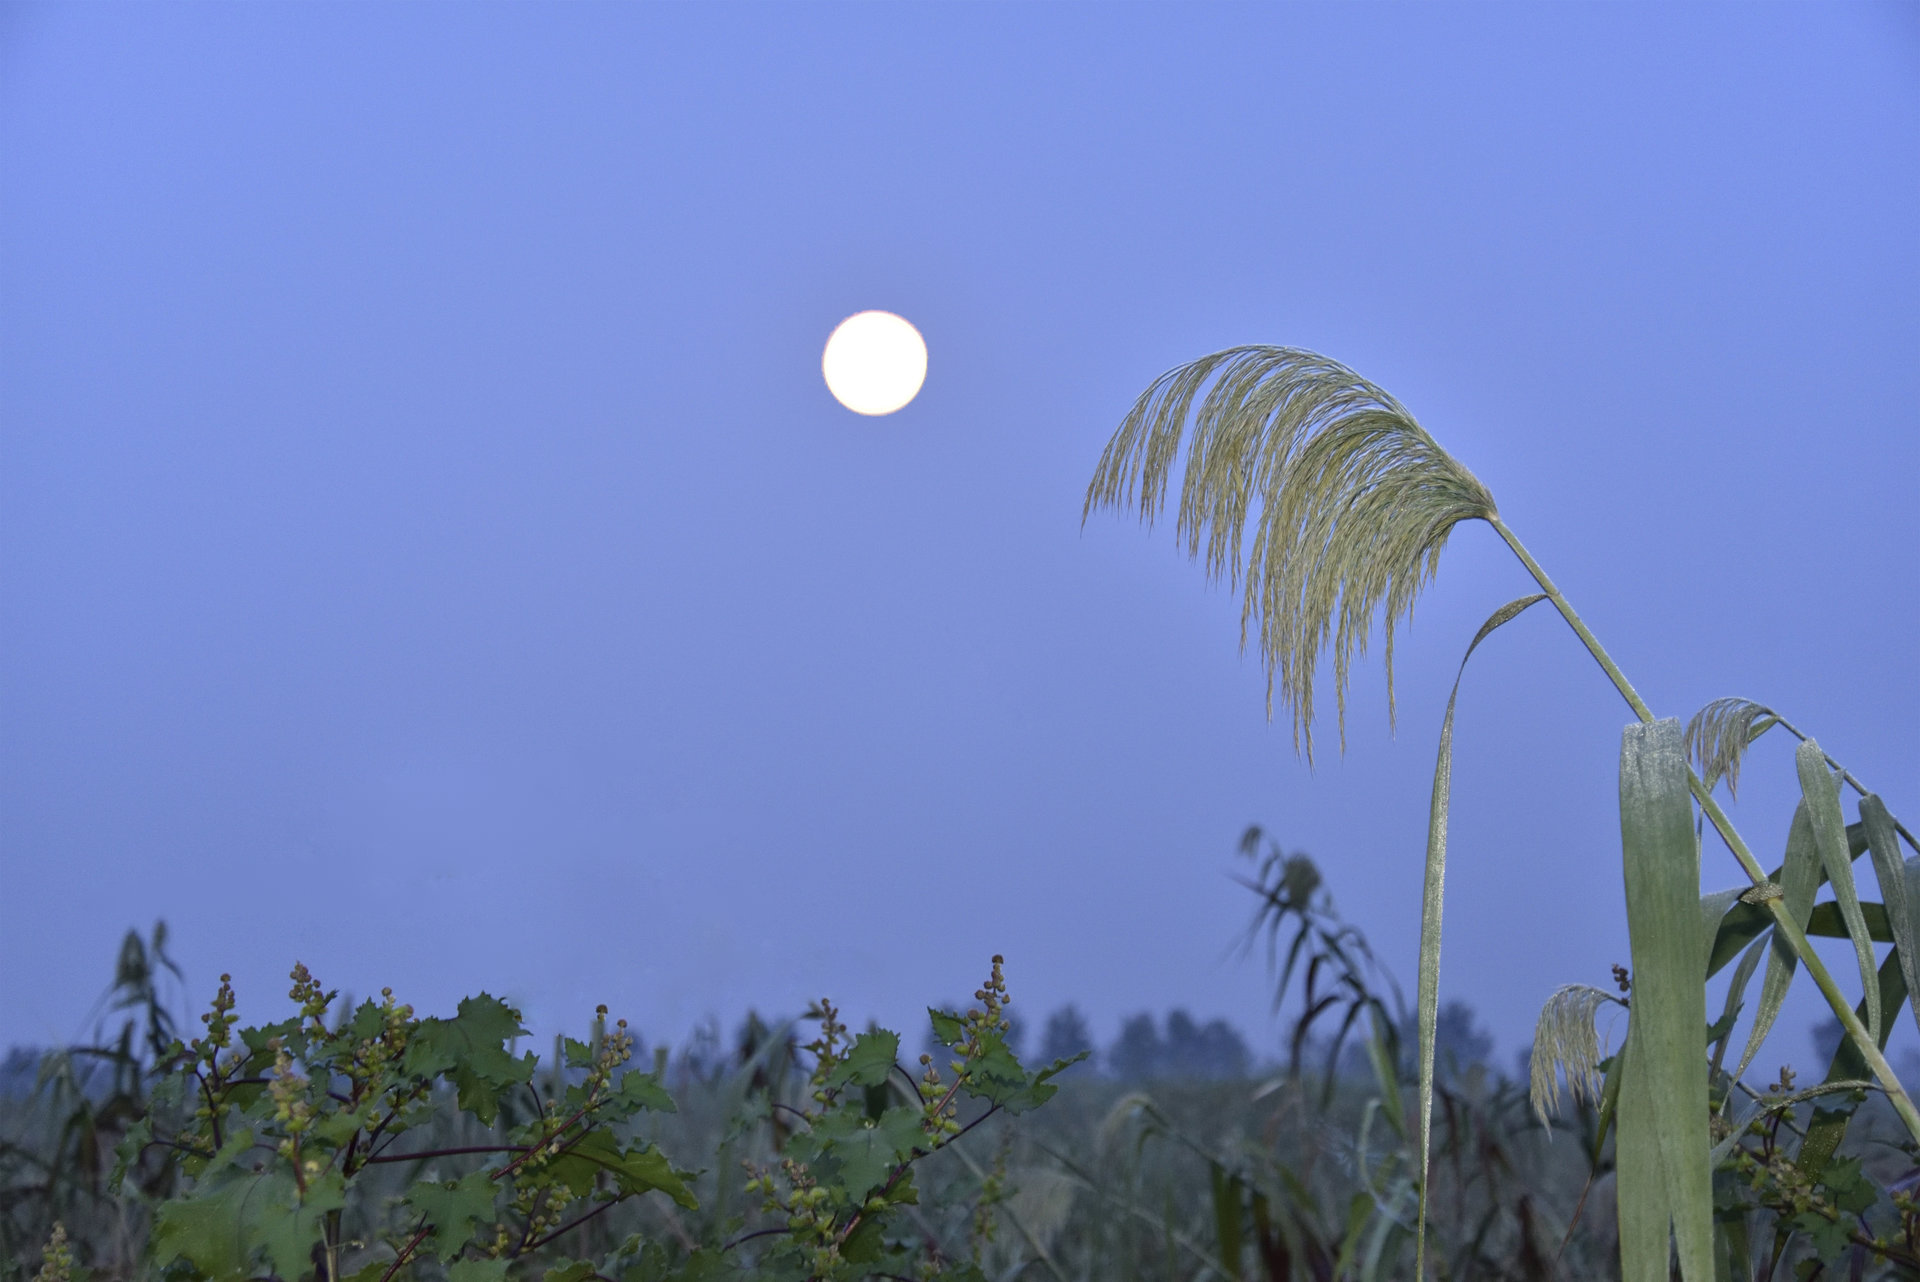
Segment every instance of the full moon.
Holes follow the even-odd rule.
[[[869,309],[846,318],[831,332],[822,357],[823,376],[831,393],[845,407],[864,416],[888,415],[904,407],[916,396],[924,381],[927,364],[927,348],[920,334],[910,322],[890,312]]]

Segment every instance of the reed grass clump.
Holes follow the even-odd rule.
[[[1085,495],[1082,523],[1099,507],[1132,510],[1152,525],[1178,475],[1176,535],[1209,575],[1243,587],[1241,646],[1252,629],[1268,674],[1268,716],[1276,694],[1292,723],[1296,748],[1311,762],[1319,660],[1331,650],[1342,743],[1351,662],[1377,626],[1384,635],[1391,718],[1393,634],[1435,572],[1448,534],[1463,520],[1485,521],[1512,551],[1539,590],[1496,609],[1467,645],[1461,668],[1485,638],[1535,604],[1549,600],[1634,713],[1621,745],[1622,866],[1635,977],[1627,1037],[1601,1090],[1617,1104],[1623,1269],[1630,1278],[1666,1278],[1670,1232],[1687,1282],[1707,1282],[1717,1250],[1746,1258],[1716,1217],[1706,1158],[1707,1123],[1728,1126],[1727,1105],[1795,972],[1810,974],[1844,1031],[1846,1063],[1835,1062],[1829,1080],[1872,1079],[1920,1152],[1920,1114],[1882,1053],[1891,1009],[1910,993],[1920,1023],[1920,866],[1895,847],[1915,839],[1859,781],[1769,707],[1743,699],[1716,700],[1682,728],[1657,717],[1555,583],[1499,514],[1491,493],[1387,392],[1336,361],[1300,348],[1240,345],[1174,368],[1148,385],[1107,444]],[[1776,724],[1793,731],[1807,834],[1793,875],[1832,886],[1828,920],[1853,944],[1862,980],[1859,1001],[1848,998],[1806,939],[1819,909],[1766,871],[1713,794],[1723,778],[1732,797],[1745,751]],[[1440,732],[1425,860],[1418,1001],[1420,1199],[1415,1272],[1424,1276],[1439,966],[1457,679]],[[1774,944],[1751,1047],[1731,1075],[1700,1050],[1726,1033],[1701,1027],[1706,967],[1733,935],[1747,943],[1764,931]],[[1601,1070],[1582,1024],[1598,1003],[1564,988],[1549,1001],[1541,1023],[1549,1044],[1534,1074],[1536,1110],[1552,1108],[1557,1064],[1581,1097]],[[1748,884],[1701,898],[1696,818],[1719,834]],[[1836,790],[1851,782],[1882,898],[1863,903],[1854,886],[1848,829]],[[1822,1179],[1851,1110],[1830,1106],[1796,1159],[1807,1180]],[[1832,1253],[1850,1245],[1892,1259],[1862,1220],[1845,1232],[1800,1227]],[[1757,1207],[1795,1205],[1791,1185],[1752,1178]],[[1876,968],[1873,944],[1894,943],[1886,964]]]

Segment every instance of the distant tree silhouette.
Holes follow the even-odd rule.
[[[1215,1018],[1202,1027],[1182,1008],[1169,1013],[1164,1047],[1165,1059],[1163,1071],[1166,1076],[1201,1078],[1211,1080],[1234,1080],[1246,1077],[1252,1061],[1251,1053],[1241,1034],[1223,1019]]]
[[[1452,1000],[1441,1004],[1437,1014],[1435,1033],[1436,1064],[1441,1071],[1462,1072],[1475,1065],[1484,1065],[1490,1062],[1494,1048],[1492,1036],[1479,1022],[1471,1006],[1464,1001]],[[1408,1044],[1414,1044],[1410,1029]]]
[[[1113,1074],[1124,1080],[1142,1080],[1160,1075],[1160,1069],[1164,1056],[1164,1046],[1151,1013],[1142,1012],[1125,1020],[1118,1038],[1106,1054],[1106,1060]]]
[[[1215,1019],[1202,1026],[1185,1009],[1176,1009],[1167,1016],[1164,1036],[1151,1015],[1144,1012],[1127,1020],[1107,1059],[1115,1076],[1131,1080],[1158,1078],[1194,1078],[1225,1081],[1246,1077],[1253,1058],[1243,1036],[1223,1019]]]
[[[1090,1027],[1085,1017],[1074,1004],[1069,1003],[1050,1014],[1043,1027],[1041,1046],[1037,1064],[1044,1065],[1095,1048]],[[1090,1068],[1096,1055],[1084,1063]]]

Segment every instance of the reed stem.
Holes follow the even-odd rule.
[[[1911,1135],[1920,1142],[1920,1112],[1903,1088],[1881,1050],[1787,908],[1784,899],[1776,896],[1763,901],[1774,919],[1776,932],[1796,953],[1866,1061]],[[1654,721],[1654,714],[1595,636],[1532,555],[1496,513],[1485,518],[1516,555],[1642,722]],[[1766,874],[1737,830],[1696,773],[1689,767],[1690,789],[1709,822],[1714,826],[1756,887],[1766,883]],[[1864,1000],[1877,1000],[1877,994],[1869,994]]]

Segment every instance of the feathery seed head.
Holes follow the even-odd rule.
[[[1708,790],[1724,775],[1731,795],[1736,797],[1739,772],[1747,748],[1771,727],[1782,722],[1778,714],[1768,707],[1743,698],[1731,697],[1713,700],[1698,711],[1688,724],[1685,736],[1686,745]]]
[[[1598,1067],[1601,1057],[1594,1018],[1600,1004],[1620,1000],[1598,988],[1577,984],[1559,988],[1543,1006],[1537,1025],[1530,1061],[1530,1102],[1544,1127],[1559,1103],[1560,1076],[1563,1072],[1571,1099],[1599,1101],[1603,1082]]]
[[[1331,646],[1343,749],[1346,692],[1352,655],[1364,654],[1376,611],[1383,613],[1390,719],[1393,707],[1392,663],[1395,626],[1435,571],[1446,536],[1458,521],[1495,515],[1493,497],[1473,475],[1444,451],[1393,397],[1338,362],[1302,349],[1243,345],[1166,372],[1143,393],[1106,447],[1086,496],[1082,522],[1099,506],[1137,507],[1149,525],[1160,510],[1190,414],[1192,419],[1175,531],[1198,560],[1204,535],[1206,574],[1238,585],[1245,571],[1241,645],[1253,623],[1267,672],[1269,718],[1277,682],[1281,701],[1293,714],[1295,746],[1311,761],[1315,669],[1320,653]]]

